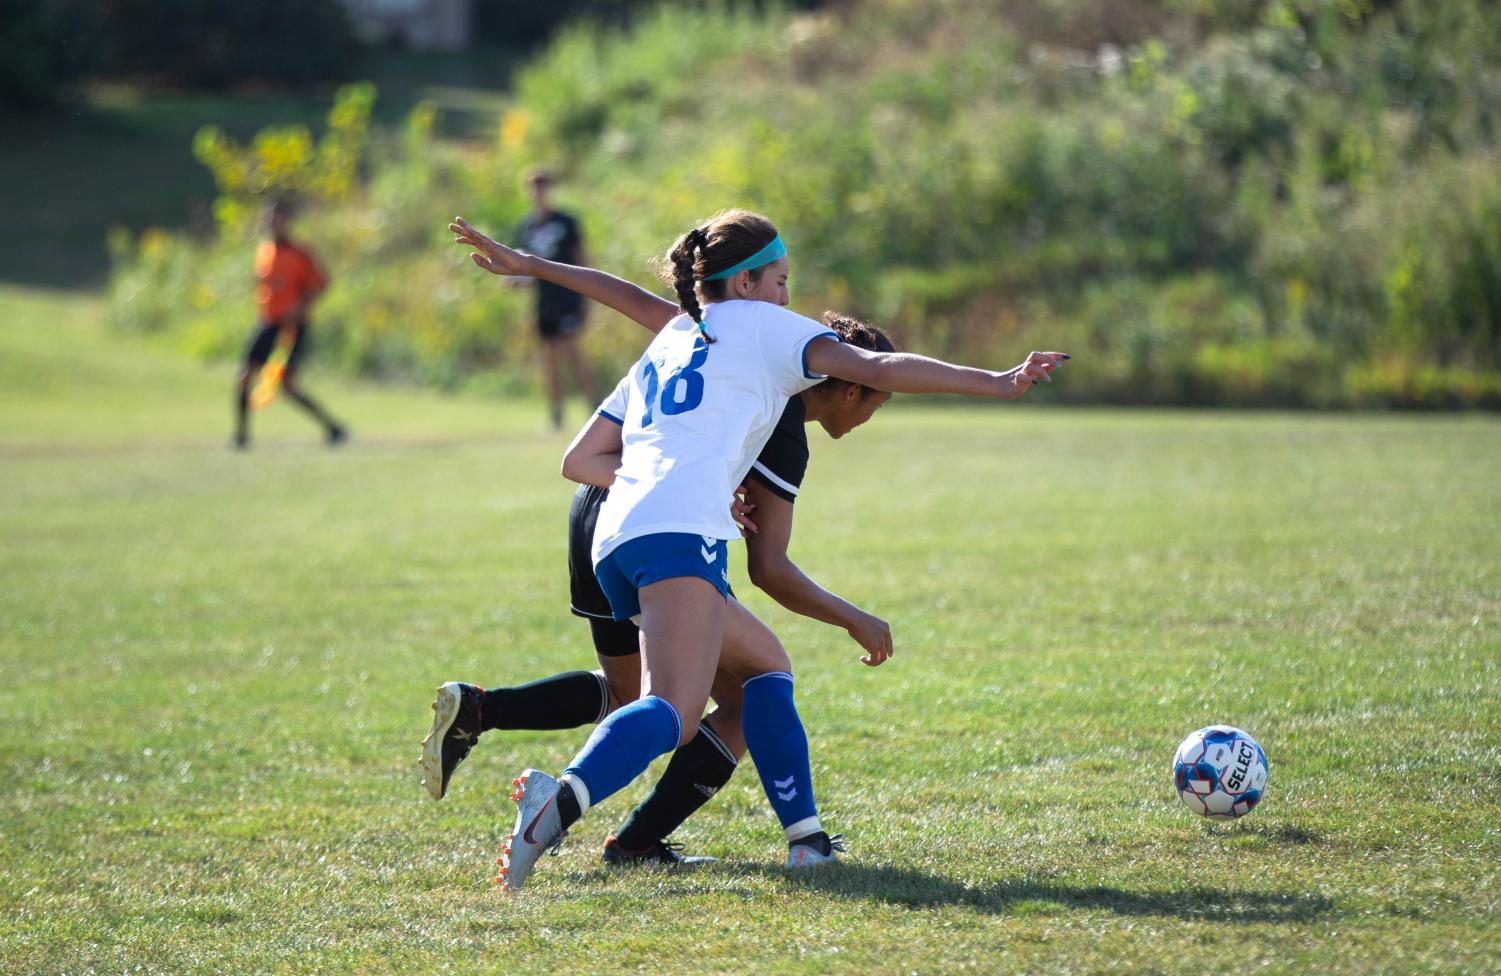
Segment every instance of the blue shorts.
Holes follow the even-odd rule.
[[[608,600],[614,620],[630,620],[641,613],[638,591],[647,585],[672,578],[695,577],[709,581],[723,597],[728,595],[726,540],[685,533],[660,533],[632,539],[616,547],[595,566],[595,575]]]

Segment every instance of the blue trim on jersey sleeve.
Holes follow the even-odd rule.
[[[597,415],[606,419],[618,425],[623,426],[624,424],[624,420],[613,415],[603,409],[597,410]]]
[[[841,341],[837,333],[830,331],[824,331],[809,337],[805,342],[802,348],[801,358],[804,377],[808,379],[817,379],[826,378],[826,374],[813,373],[808,369],[807,358],[808,348],[812,341],[825,336],[832,337],[837,341]]]

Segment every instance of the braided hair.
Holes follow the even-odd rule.
[[[727,294],[728,280],[705,281],[706,277],[725,270],[754,255],[778,236],[775,226],[764,216],[745,210],[736,209],[721,212],[702,225],[691,230],[677,240],[662,263],[661,275],[674,289],[681,309],[696,323],[707,342],[715,341],[703,327],[703,311],[699,300],[719,300]],[[764,272],[765,266],[749,270],[752,281],[758,281]]]
[[[895,352],[895,345],[883,330],[853,317],[827,310],[822,317],[822,322],[837,334],[841,342],[868,351],[882,353]],[[840,387],[856,384],[834,377],[829,377],[813,388],[828,393]],[[878,392],[873,388],[860,384],[862,399]]]
[[[678,299],[679,307],[697,323],[702,324],[702,311],[696,294],[694,270],[699,256],[708,246],[708,234],[706,230],[696,227],[683,236],[668,256],[672,271],[672,283]]]

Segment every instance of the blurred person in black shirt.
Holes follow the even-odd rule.
[[[545,281],[535,279],[536,299],[536,321],[543,354],[542,364],[552,427],[559,431],[563,424],[563,397],[560,368],[566,362],[577,388],[589,407],[599,401],[600,393],[594,375],[579,348],[578,339],[586,319],[587,301],[577,293]],[[521,250],[549,260],[578,265],[587,263],[578,222],[574,217],[551,207],[550,196],[555,180],[549,172],[537,170],[527,178],[534,208],[517,230]]]

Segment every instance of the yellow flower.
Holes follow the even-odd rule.
[[[521,108],[513,108],[505,110],[499,129],[500,143],[502,150],[510,151],[517,149],[524,143],[530,127],[530,115],[527,109]]]

